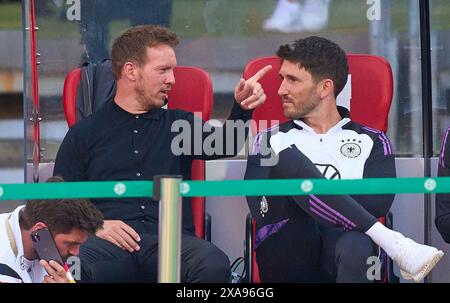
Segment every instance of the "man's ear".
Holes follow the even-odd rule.
[[[45,223],[41,222],[37,222],[31,229],[31,232],[35,232],[42,229],[47,228],[47,225]]]
[[[138,74],[138,69],[135,63],[129,61],[125,63],[122,69],[122,73],[124,77],[125,77],[130,81],[136,81]]]
[[[320,94],[320,98],[323,99],[327,98],[330,95],[334,95],[334,82],[330,79],[323,79],[319,84]]]

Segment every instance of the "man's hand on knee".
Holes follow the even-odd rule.
[[[104,220],[103,229],[99,230],[96,234],[97,237],[101,238],[110,242],[125,250],[132,252],[140,250],[138,243],[141,239],[134,229],[120,220]]]

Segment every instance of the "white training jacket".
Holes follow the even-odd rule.
[[[30,261],[25,258],[22,240],[22,236],[19,224],[19,216],[21,209],[25,206],[20,206],[10,213],[0,214],[0,283],[39,283],[43,282],[46,272],[44,268],[39,264],[39,260]],[[8,235],[8,223],[11,228],[12,235]],[[13,249],[15,243],[16,250]]]

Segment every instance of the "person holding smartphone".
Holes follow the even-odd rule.
[[[70,276],[64,266],[68,257],[78,255],[81,244],[87,240],[88,236],[95,233],[103,224],[103,215],[86,199],[58,199],[56,200],[30,200],[24,205],[18,207],[10,213],[0,214],[0,283],[70,283]],[[47,182],[55,182],[62,181],[62,178],[52,177]]]

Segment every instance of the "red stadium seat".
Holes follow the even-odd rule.
[[[213,106],[213,89],[210,77],[204,70],[194,67],[179,66],[175,68],[175,75],[176,83],[169,93],[169,98],[168,109],[180,109],[194,113],[199,116],[205,121],[209,121]],[[208,214],[205,218],[205,197],[193,197],[191,200],[193,210],[195,231],[196,235],[201,238],[206,238],[209,242],[211,234],[210,225],[211,220]],[[193,160],[192,167],[191,180],[205,180],[205,161],[201,160]]]
[[[202,117],[205,121],[210,119],[213,105],[213,96],[212,83],[210,77],[204,70],[195,67],[177,66],[174,71],[176,82],[169,93],[169,100],[168,107],[171,109],[181,109],[187,111],[193,112]],[[81,68],[77,68],[67,74],[64,85],[63,102],[65,116],[69,127],[76,123],[76,100],[78,87],[81,79]],[[205,216],[205,197],[196,197],[191,199],[193,209],[195,232],[196,236],[210,240],[210,221],[209,216]],[[192,164],[192,172],[191,176],[192,180],[205,180],[205,164],[203,160],[195,160]]]
[[[388,115],[392,100],[393,92],[393,79],[390,65],[384,58],[372,55],[360,54],[347,54],[351,79],[351,93],[350,114],[352,120],[375,129],[386,132],[388,125]],[[278,72],[281,65],[278,57],[273,56],[257,58],[251,61],[246,65],[244,72],[244,78],[247,79],[253,75],[263,67],[270,64],[274,67],[259,81],[264,89],[267,96],[266,102],[261,106],[255,109],[253,114],[253,118],[256,122],[265,120],[269,121],[274,120],[282,123],[288,120],[283,114],[283,110],[280,97],[277,92],[281,82]],[[268,128],[273,124],[270,124],[266,127]],[[254,133],[260,130],[255,129]],[[370,107],[370,112],[366,111]]]
[[[393,95],[393,78],[390,65],[384,58],[372,55],[362,54],[348,54],[349,72],[351,76],[351,88],[350,115],[352,120],[361,124],[386,132],[388,125],[388,117]],[[281,65],[280,59],[274,56],[253,59],[246,65],[243,76],[247,80],[263,67],[269,64],[273,67],[260,81],[267,97],[266,102],[254,110],[253,117],[256,128],[252,129],[253,134],[270,127],[288,120],[283,114],[283,109],[281,99],[277,92],[281,84],[281,80],[278,73]],[[247,216],[245,254],[245,269],[247,282],[260,283],[260,279],[254,246],[255,221],[249,215]],[[384,264],[384,275],[382,279],[385,283],[388,279],[389,265],[386,258]],[[386,224],[386,218],[378,218],[381,223]],[[266,121],[269,123],[260,125],[259,121]]]

